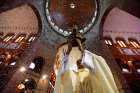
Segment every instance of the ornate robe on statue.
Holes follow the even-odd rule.
[[[56,77],[55,87],[54,89],[54,93],[119,93],[116,85],[112,74],[109,68],[104,59],[100,56],[94,54],[86,50],[84,51],[84,55],[82,59],[82,63],[86,65],[86,67],[81,69],[77,69],[76,62],[81,56],[80,51],[78,54],[77,48],[73,48],[70,54],[68,55],[64,55],[64,51],[63,53],[60,53],[60,59],[61,65],[59,69],[58,68],[58,73]]]

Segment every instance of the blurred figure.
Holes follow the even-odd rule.
[[[59,56],[58,60],[60,64],[60,68],[57,71],[56,80],[54,89],[54,93],[119,93],[118,89],[115,83],[114,78],[110,69],[106,62],[102,57],[92,53],[89,51],[84,49],[85,38],[81,37],[76,33],[78,33],[77,30],[74,30],[72,34],[71,34],[67,43],[64,44],[58,49],[57,58],[59,54]]]

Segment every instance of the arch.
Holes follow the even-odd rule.
[[[42,25],[40,24],[42,24],[40,15],[38,11],[33,5],[29,4],[23,4],[19,6],[11,9],[4,12],[0,13],[0,30],[3,31],[4,35],[6,33],[12,32],[16,34],[17,32],[18,34],[23,33],[30,34],[31,32],[36,33],[40,32],[39,33],[39,35],[42,29]]]
[[[108,45],[113,45],[114,43],[111,37],[104,37],[105,43]]]
[[[116,37],[115,39],[117,44],[121,47],[127,47],[128,46],[124,38],[120,37]]]
[[[16,39],[15,37],[14,42],[21,42],[25,40],[26,36],[26,34],[22,33],[20,35],[19,33],[17,37],[16,35]]]
[[[127,42],[128,42],[127,39],[128,41],[128,37],[134,37],[138,39],[139,37],[138,33],[139,31],[139,26],[140,22],[139,18],[138,18],[131,14],[117,7],[112,7],[114,8],[110,7],[112,8],[109,7],[109,9],[107,9],[102,18],[100,26],[100,38],[104,38],[102,37],[108,35],[112,36],[112,37],[114,41],[114,38],[119,36],[120,37],[124,37]]]
[[[20,58],[21,54],[23,54],[23,51],[28,48],[31,44],[32,42],[29,43],[25,40],[29,38],[25,38],[28,37],[32,34],[36,34],[36,36],[35,40],[37,40],[41,34],[42,27],[42,23],[40,15],[38,10],[37,9],[37,8],[30,4],[22,4],[22,5],[12,8],[6,11],[0,13],[0,32],[4,34],[3,35],[2,40],[0,40],[0,48],[3,48],[1,49],[0,50],[3,52],[7,52],[7,51],[11,53],[13,57],[13,59],[17,59]],[[19,36],[24,36],[21,39],[17,40]],[[7,37],[8,35],[12,35],[12,37]],[[10,58],[9,60],[11,60]],[[14,56],[15,55],[17,56]]]
[[[128,38],[128,41],[133,41],[137,43],[138,44],[140,44],[140,42],[137,42],[139,41],[135,38]]]
[[[27,43],[31,43],[36,40],[37,37],[39,37],[38,34],[31,33],[28,37],[26,41]]]
[[[99,31],[99,35],[100,39],[103,39],[103,26],[108,15],[111,11],[111,10],[115,8],[115,6],[114,5],[110,5],[106,10],[103,15],[101,19],[101,21]]]
[[[38,23],[39,27],[37,36],[40,36],[42,31],[42,22],[40,14],[37,8],[34,6],[30,4],[28,4],[33,10],[35,13],[37,17],[38,21]]]
[[[3,42],[7,42],[13,39],[15,35],[15,33],[9,33],[3,37]],[[11,38],[10,39],[10,37],[11,37]],[[9,39],[8,40],[8,38],[9,38]]]
[[[137,39],[133,38],[128,38],[128,42],[135,48],[140,48],[140,44]]]

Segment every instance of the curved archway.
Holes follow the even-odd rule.
[[[139,82],[137,82],[135,75],[136,71],[133,72],[134,67],[132,65],[132,60],[136,60],[140,58],[138,58],[139,53],[136,51],[139,50],[139,41],[136,42],[136,40],[139,40],[139,31],[140,19],[125,11],[119,8],[115,7],[109,7],[105,13],[102,19],[102,21],[100,25],[100,38],[103,39],[105,38],[103,37],[111,37],[114,43],[109,49],[111,52],[114,58],[118,58],[119,59],[115,59],[122,71],[122,75],[126,78],[125,79],[132,90],[134,92],[138,90],[139,88],[135,86],[140,84]],[[134,64],[136,68],[139,68],[139,64]],[[131,39],[132,42],[129,42],[130,39],[128,38],[135,38],[135,40],[133,39]],[[133,46],[130,46],[131,44],[132,43]],[[137,72],[140,70],[138,69],[136,70],[138,70]],[[132,80],[132,78],[134,79],[136,80]]]
[[[36,41],[41,34],[42,26],[41,18],[37,9],[33,6],[29,4],[25,4],[11,9],[4,12],[0,13],[0,33],[3,33],[3,35],[0,41],[0,49],[2,53],[9,52],[9,53],[11,56],[11,57],[7,63],[10,64],[10,60],[12,60],[12,58],[19,57],[23,52],[26,49],[32,44],[32,42]]]
[[[103,39],[103,27],[106,19],[108,15],[111,11],[111,10],[115,8],[116,7],[112,5],[108,7],[104,13],[102,17],[100,25],[99,34],[100,39]]]
[[[42,24],[41,19],[39,13],[35,7],[29,4],[24,4],[20,6],[19,6],[3,12],[1,13],[0,14],[0,33],[3,33],[3,35],[0,41],[0,55],[1,53],[0,58],[2,57],[4,59],[2,63],[3,63],[4,70],[3,71],[7,71],[8,73],[7,77],[6,75],[7,80],[6,83],[10,80],[12,75],[13,75],[17,68],[18,67],[16,63],[18,59],[19,61],[21,57],[25,50],[29,48],[39,37],[41,33],[42,27],[41,22]],[[10,68],[10,69],[7,68],[11,67]],[[0,74],[2,74],[1,71]],[[4,73],[7,74],[6,72]]]
[[[140,22],[139,18],[138,18],[127,12],[117,7],[111,6],[106,10],[105,14],[104,12],[104,17],[103,15],[102,20],[100,26],[100,38],[104,38],[102,37],[110,35],[111,36],[112,36],[114,42],[115,40],[115,38],[118,37],[123,37],[128,43],[128,38],[131,37],[133,37],[139,40],[139,33],[138,35],[139,30],[139,26]]]
[[[3,33],[5,34],[11,32],[18,34],[19,33],[24,33],[28,34],[32,33],[36,33],[43,27],[39,27],[41,26],[41,20],[39,14],[39,13],[36,8],[31,5],[27,4],[23,5],[22,5],[18,7],[16,7],[10,10],[0,13],[0,31],[4,31]]]

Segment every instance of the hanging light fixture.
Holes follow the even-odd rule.
[[[72,3],[74,2],[70,3],[70,8],[74,9],[76,7],[74,3]]]

